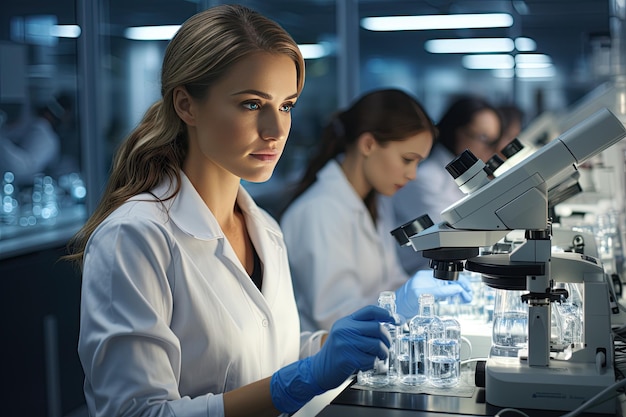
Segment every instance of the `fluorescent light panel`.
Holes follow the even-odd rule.
[[[399,16],[391,16],[369,17],[361,19],[361,26],[365,29],[373,31],[388,31],[421,30],[456,29],[477,28],[509,27],[513,25],[513,19],[510,14],[502,13],[488,13],[484,14],[461,14],[439,15]]]
[[[63,38],[77,38],[81,35],[81,30],[80,26],[76,25],[53,25],[50,30],[50,35],[54,37]]]
[[[129,27],[125,29],[124,34],[125,38],[132,40],[169,40],[173,37],[180,27],[180,25],[164,25],[162,26],[151,26]]]
[[[532,52],[536,50],[536,43],[532,38],[524,37],[519,37],[515,39],[515,48],[520,52]]]
[[[152,26],[130,27],[126,28],[124,32],[125,38],[132,40],[171,40],[180,27],[180,25],[165,25],[161,26]],[[328,47],[323,44],[301,44],[303,45],[298,45],[305,59],[315,59],[320,58],[329,54]]]
[[[306,59],[317,59],[329,55],[328,48],[323,44],[299,44],[298,46],[305,60]]]
[[[433,53],[501,53],[512,52],[514,49],[514,43],[512,39],[508,38],[468,38],[464,39],[434,39],[426,41],[424,46],[427,51]]]
[[[513,56],[506,54],[478,54],[474,55],[467,55],[462,58],[462,65],[468,69],[510,69],[514,68],[515,62]]]
[[[515,58],[516,64],[516,68],[548,68],[552,67],[552,60],[550,56],[543,54],[518,54]]]

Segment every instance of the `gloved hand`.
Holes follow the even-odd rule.
[[[389,332],[380,323],[394,320],[388,311],[376,306],[367,306],[352,314],[336,321],[332,327],[325,343],[317,354],[291,364],[279,370],[272,376],[270,387],[272,400],[276,408],[282,412],[294,413],[316,395],[338,386],[357,370],[363,370],[371,368],[376,357],[384,360],[388,355],[388,349],[391,344],[391,338]]]
[[[420,294],[427,293],[433,294],[436,300],[440,300],[452,296],[459,295],[461,302],[466,303],[471,302],[472,298],[472,293],[469,280],[460,274],[459,281],[447,281],[434,278],[432,270],[420,270],[402,286],[396,290],[396,299],[397,313],[409,319],[418,313],[419,304],[418,303]]]

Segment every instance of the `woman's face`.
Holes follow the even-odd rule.
[[[226,76],[210,87],[207,98],[200,102],[192,100],[190,106],[193,112],[191,123],[185,119],[189,129],[189,150],[185,166],[191,169],[207,169],[212,174],[229,173],[250,182],[261,182],[269,179],[283,151],[291,127],[291,111],[297,99],[297,75],[295,63],[291,58],[285,55],[265,53],[258,53],[245,58],[234,65]]]
[[[457,145],[456,154],[460,155],[464,150],[469,149],[476,157],[486,163],[498,150],[501,129],[500,120],[497,114],[490,110],[484,110],[475,114],[470,124],[459,128],[457,131]]]
[[[424,131],[400,141],[390,141],[383,145],[375,141],[371,150],[364,160],[364,170],[367,181],[377,193],[387,196],[391,196],[410,181],[415,179],[418,164],[429,155],[433,142],[431,131]]]

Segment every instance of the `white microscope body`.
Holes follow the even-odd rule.
[[[579,253],[551,253],[551,228],[548,217],[548,191],[561,181],[571,177],[577,166],[621,140],[626,134],[624,126],[609,110],[603,109],[553,140],[501,175],[489,181],[481,170],[467,170],[470,174],[456,180],[467,195],[442,212],[443,222],[429,227],[407,237],[414,249],[430,259],[436,278],[454,279],[459,267],[459,261],[466,260],[463,268],[481,273],[485,283],[496,288],[525,289],[529,293],[523,297],[529,303],[528,355],[512,361],[489,357],[485,367],[486,402],[496,406],[556,410],[573,410],[615,381],[608,287],[605,280],[603,267],[599,260]],[[560,300],[561,294],[554,286],[554,282],[583,283],[583,342],[571,348],[572,354],[567,360],[551,359],[551,302]],[[491,246],[512,230],[526,230],[526,240],[509,254],[478,255],[478,248]],[[591,408],[593,412],[614,413],[616,408],[612,400]]]

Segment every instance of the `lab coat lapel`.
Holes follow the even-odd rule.
[[[209,241],[214,240],[218,241],[215,251],[215,255],[225,263],[238,279],[245,287],[247,291],[251,292],[247,285],[250,278],[235,253],[234,250],[227,240],[219,224],[212,213],[206,206],[185,174],[181,170],[181,185],[180,192],[174,200],[168,214],[181,230],[197,239]]]
[[[278,284],[280,281],[279,277],[286,272],[281,270],[280,260],[283,252],[282,236],[277,225],[272,225],[258,207],[251,197],[242,186],[239,192],[237,201],[245,216],[249,235],[258,254],[263,264],[263,280],[262,289],[263,297],[270,307],[274,305],[279,289]],[[278,257],[275,252],[279,252]]]
[[[214,254],[227,266],[257,306],[263,306],[272,305],[276,298],[278,289],[276,283],[281,272],[278,262],[278,256],[268,256],[268,251],[282,250],[282,245],[277,243],[281,241],[278,227],[273,228],[267,221],[248,193],[241,186],[238,194],[237,201],[245,216],[248,232],[263,264],[263,296],[258,290],[245,270],[214,216],[206,206],[185,174],[181,170],[181,187],[180,192],[172,203],[169,213],[171,218],[181,230],[197,239],[218,241]],[[164,193],[165,189],[159,194],[168,195]],[[204,206],[205,210],[197,209]]]

